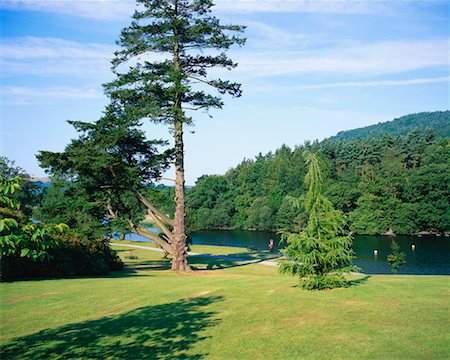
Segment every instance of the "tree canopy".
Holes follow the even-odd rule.
[[[159,152],[159,148],[168,144],[163,140],[147,140],[143,131],[139,129],[140,122],[125,116],[120,107],[112,103],[106,109],[102,118],[94,123],[72,121],[71,123],[79,133],[79,137],[66,146],[64,152],[58,153],[43,151],[37,156],[40,162],[57,180],[54,187],[48,190],[49,195],[44,198],[43,205],[38,213],[41,219],[52,218],[61,218],[80,233],[103,237],[105,233],[127,232],[131,229],[138,232],[143,229],[139,225],[147,209],[144,196],[140,192],[161,176],[162,172],[168,167],[172,157],[172,149]],[[162,246],[170,245],[161,238],[155,236]]]

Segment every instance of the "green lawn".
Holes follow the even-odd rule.
[[[191,252],[197,253],[201,253],[219,255],[230,255],[234,254],[244,258],[251,256],[259,255],[264,254],[269,254],[269,251],[250,251],[244,248],[224,246],[190,245],[189,248]],[[159,248],[156,244],[152,242],[139,242],[127,240],[112,240],[112,244],[118,243],[121,244],[128,244],[141,246],[153,248]]]
[[[296,278],[277,275],[276,268],[262,265],[239,263],[224,258],[214,259],[194,255],[190,260],[197,271],[190,274],[178,274],[167,270],[168,265],[158,252],[117,247],[122,257],[137,256],[137,259],[126,259],[130,268],[107,277],[12,282],[0,284],[1,296],[1,329],[2,359],[235,359],[448,359],[450,355],[449,316],[449,276],[354,276],[355,284],[350,288],[319,292],[309,292],[296,287]]]

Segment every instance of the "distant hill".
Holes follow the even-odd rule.
[[[403,116],[394,120],[365,127],[346,131],[342,131],[329,139],[333,141],[344,140],[350,140],[359,138],[372,137],[376,138],[380,136],[384,133],[389,133],[395,135],[404,135],[417,128],[432,128],[438,137],[450,137],[450,110],[446,111],[425,112]]]
[[[50,178],[46,177],[37,177],[31,176],[30,179],[32,182],[37,182],[48,183],[50,182]]]
[[[37,186],[40,190],[42,190],[46,188],[52,187],[51,182],[47,181],[33,181],[33,184]]]

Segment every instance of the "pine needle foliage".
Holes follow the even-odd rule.
[[[176,123],[192,124],[192,111],[202,110],[207,111],[213,108],[222,108],[223,104],[221,96],[227,94],[238,98],[241,94],[240,84],[218,78],[217,69],[231,70],[237,66],[225,53],[233,45],[243,45],[246,39],[239,36],[245,30],[243,26],[223,24],[212,13],[213,2],[209,0],[137,0],[138,8],[134,13],[131,25],[123,29],[117,43],[120,47],[112,61],[112,69],[116,79],[104,85],[106,94],[114,101],[118,101],[123,105],[128,117],[136,119],[147,119],[155,123],[167,124],[175,133]],[[216,94],[210,93],[208,89],[216,90]],[[209,76],[214,69],[215,75]]]
[[[323,165],[319,156],[310,152],[305,152],[305,159],[308,166],[308,171],[305,177],[305,185],[308,191],[305,201],[305,208],[309,215],[306,227],[299,233],[284,232],[281,239],[288,244],[283,251],[284,259],[280,263],[278,270],[282,273],[300,277],[301,287],[310,290],[319,290],[347,286],[344,274],[358,269],[351,263],[354,256],[352,248],[352,236],[343,234],[346,223],[345,216],[341,211],[334,209],[332,203],[322,195],[323,183]]]

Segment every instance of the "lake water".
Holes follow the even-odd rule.
[[[399,244],[400,250],[406,254],[406,264],[401,266],[399,274],[420,274],[424,275],[431,274],[450,275],[450,237],[425,236],[421,237],[409,236],[398,236],[394,237],[380,236],[354,236],[353,248],[356,254],[355,264],[362,268],[363,272],[369,274],[391,274],[390,266],[386,259],[390,251],[390,246],[393,238]],[[242,247],[242,248],[255,247],[259,250],[267,249],[268,241],[272,238],[275,243],[275,250],[279,250],[279,235],[271,232],[235,230],[233,231],[201,231],[191,234],[192,243],[202,245],[212,245]],[[144,240],[133,235],[132,240]],[[378,254],[374,256],[374,249]]]

